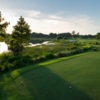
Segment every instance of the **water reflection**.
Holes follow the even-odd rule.
[[[8,45],[4,42],[0,42],[0,54],[4,52],[7,52],[8,50]]]

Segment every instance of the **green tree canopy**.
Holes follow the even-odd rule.
[[[4,22],[4,17],[3,19],[2,15],[0,11],[0,41],[4,41],[6,37],[6,30],[9,24],[8,22]]]
[[[74,36],[75,35],[75,31],[72,31],[72,36]]]
[[[16,25],[13,27],[13,29],[11,37],[10,45],[9,49],[13,52],[14,55],[19,54],[17,55],[22,54],[22,52],[24,48],[28,43],[30,39],[31,29],[30,31],[30,26],[29,26],[27,22],[26,24],[26,22],[22,16],[21,16],[18,21]]]
[[[100,39],[100,32],[98,32],[96,36],[97,39]]]

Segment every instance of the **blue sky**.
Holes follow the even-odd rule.
[[[23,16],[25,19],[29,24],[32,31],[39,32],[47,33],[54,32],[58,33],[63,32],[70,32],[74,30],[77,32],[79,32],[81,34],[95,34],[100,31],[100,11],[99,13],[100,5],[100,0],[0,0],[0,9],[3,15],[8,22],[9,20],[11,24],[10,25],[8,29],[9,32],[13,31],[12,30],[12,26],[16,24],[17,21],[20,16]]]

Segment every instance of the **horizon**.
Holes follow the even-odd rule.
[[[30,25],[30,29],[34,32],[48,34],[52,32],[55,33],[59,33],[72,32],[73,30],[77,33],[78,32],[82,35],[87,35],[89,34],[94,35],[99,32],[100,28],[100,22],[99,15],[100,17],[99,11],[99,7],[100,1],[96,0],[83,0],[85,1],[79,0],[74,0],[76,1],[70,0],[50,0],[51,1],[47,0],[16,0],[0,0],[0,10],[2,14],[2,15],[5,19],[5,21],[10,22],[10,24],[7,30],[8,33],[11,33],[12,29],[13,26],[16,25],[17,22],[20,16],[22,16],[24,17],[26,22]]]

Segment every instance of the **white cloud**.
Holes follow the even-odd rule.
[[[13,11],[3,10],[2,13],[5,18],[5,20],[9,21],[10,23],[10,25],[8,29],[8,32],[11,32],[12,30],[12,26],[14,26],[17,22],[18,18],[22,15],[28,23],[29,24],[32,31],[37,32],[48,33],[53,32],[57,33],[64,32],[72,32],[74,29],[76,32],[80,32],[80,34],[96,34],[100,29],[100,25],[97,25],[95,20],[92,19],[87,16],[73,16],[68,18],[68,17],[61,16],[64,15],[64,12],[57,12],[59,13],[49,15],[45,13],[43,13],[39,11],[33,11],[23,10],[19,10]]]

